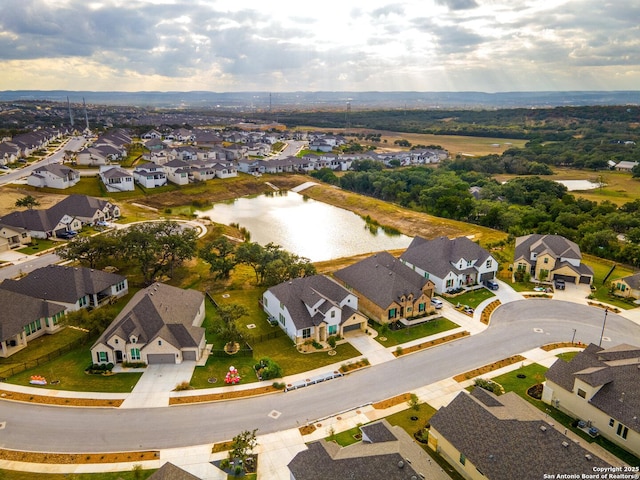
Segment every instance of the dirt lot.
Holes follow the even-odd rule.
[[[15,205],[16,200],[25,196],[30,195],[36,198],[40,204],[39,209],[50,207],[66,197],[66,195],[48,194],[44,194],[28,190],[13,186],[0,187],[0,216],[8,214],[19,209]]]

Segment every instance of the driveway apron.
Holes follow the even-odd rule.
[[[130,395],[124,401],[120,408],[136,408],[165,407],[169,405],[170,392],[174,390],[179,383],[190,381],[196,364],[195,361],[184,361],[180,364],[148,365],[143,374],[133,389]]]

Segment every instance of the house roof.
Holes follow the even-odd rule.
[[[42,300],[26,295],[6,290],[0,288],[0,305],[2,305],[2,315],[0,315],[0,341],[5,341],[24,331],[24,327],[30,323],[42,318],[51,317],[65,310],[63,306]]]
[[[624,281],[630,288],[635,289],[640,289],[640,273],[637,273],[632,275],[621,278],[620,280]]]
[[[640,384],[640,348],[625,344],[619,345],[610,349],[604,349],[591,343],[584,351],[577,354],[571,361],[567,362],[560,360],[556,361],[546,373],[546,378],[566,390],[573,391],[576,377],[594,387],[600,387],[594,395],[588,400],[590,404],[637,432],[640,432],[640,422],[637,417],[640,410],[640,392],[638,388]]]
[[[460,270],[452,264],[462,259],[469,261],[476,260],[475,266],[479,266],[490,256],[489,252],[474,242],[465,237],[459,237],[452,239],[445,237],[440,237],[432,240],[428,240],[421,237],[415,237],[405,252],[399,258],[428,272],[442,279],[450,272],[457,274],[463,273],[467,268]],[[476,267],[471,267],[471,271],[476,271]]]
[[[200,310],[204,297],[202,293],[194,290],[186,290],[160,283],[155,283],[145,289],[138,291],[98,339],[94,345],[106,342],[115,336],[125,339],[135,336],[138,343],[148,343],[159,337],[178,348],[197,347],[204,335],[204,329],[194,324]]]
[[[49,210],[25,210],[23,211],[15,211],[0,218],[0,223],[10,226],[19,228],[23,228],[30,231],[49,232],[53,230],[58,224],[62,217],[55,214],[50,213]]]
[[[550,472],[593,473],[593,467],[608,467],[608,463],[570,439],[544,420],[544,414],[512,392],[498,397],[480,388],[475,388],[471,395],[461,391],[446,407],[442,407],[430,420],[431,427],[449,442],[489,479],[496,480],[511,480],[515,478],[541,478]],[[590,455],[590,461],[585,455]]]
[[[287,466],[295,480],[324,480],[328,478],[362,480],[408,480],[419,477],[422,472],[427,472],[426,455],[400,427],[391,427],[385,420],[360,428],[364,431],[378,431],[384,440],[367,442],[364,441],[341,448],[336,443],[323,440],[310,443],[307,450],[298,453]]]
[[[41,299],[67,303],[75,303],[80,298],[88,294],[96,294],[125,280],[125,276],[84,267],[68,267],[56,265],[50,265],[35,270],[19,280],[6,279],[0,285],[0,289],[8,290]]]
[[[335,272],[334,276],[349,287],[354,289],[378,306],[385,309],[395,302],[400,302],[401,297],[411,295],[416,299],[421,295],[424,287],[429,281],[405,265],[388,252],[381,252]]]
[[[559,235],[551,235],[532,234],[524,236],[517,237],[516,242],[514,259],[524,258],[528,261],[532,252],[536,253],[538,256],[547,253],[556,259],[563,258],[581,259],[582,257],[579,246],[575,243]]]
[[[105,208],[112,206],[110,202],[98,198],[77,194],[72,194],[48,209],[49,211],[60,215],[60,219],[65,214],[75,217],[88,218],[93,218],[97,211],[104,211]]]
[[[45,171],[50,173],[61,178],[67,177],[71,174],[79,175],[78,171],[66,166],[55,163],[41,166],[35,169],[33,174],[36,174]]]
[[[270,288],[269,290],[278,300],[284,304],[290,315],[296,328],[301,329],[319,325],[324,319],[322,312],[326,312],[331,307],[340,307],[340,303],[351,293],[332,279],[323,275],[313,275],[315,276],[296,278]],[[355,312],[354,308],[341,308],[342,314],[341,323],[350,317]]]
[[[164,465],[150,476],[149,475],[148,480],[198,480],[199,478],[169,462],[166,462]]]
[[[132,176],[132,174],[125,170],[121,168],[117,167],[111,167],[100,172],[100,176],[106,179],[115,178],[128,178]]]

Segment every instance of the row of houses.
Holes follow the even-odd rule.
[[[113,129],[99,137],[90,144],[76,154],[75,161],[78,165],[91,166],[96,166],[105,165],[111,162],[116,162],[126,157],[127,153],[127,146],[132,144],[132,138],[125,129]]]
[[[494,278],[499,264],[488,252],[466,237],[451,239],[444,237],[432,240],[416,237],[398,260],[387,252],[381,252],[335,272],[332,277],[321,275],[293,279],[270,288],[262,295],[263,308],[271,321],[278,324],[297,345],[312,340],[325,343],[328,337],[347,333],[354,330],[365,330],[368,318],[382,324],[415,320],[434,313],[435,309],[431,302],[434,293],[441,294],[453,289],[472,287]]]
[[[106,200],[88,196],[75,194],[67,197],[51,207],[44,209],[33,209],[22,211],[15,211],[0,218],[0,227],[1,237],[9,240],[8,247],[13,248],[31,243],[32,238],[46,239],[71,231],[77,232],[81,230],[83,226],[101,222],[114,220],[120,217],[120,210],[118,206]],[[3,244],[0,240],[0,249]]]
[[[71,132],[66,128],[62,128],[45,128],[22,134],[17,135],[0,143],[0,165],[6,165],[10,163],[14,163],[19,160],[31,156],[34,152],[44,149],[53,141],[58,140]]]

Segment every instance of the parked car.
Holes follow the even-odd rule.
[[[0,169],[5,170],[9,170],[9,167],[6,165],[0,165]]]
[[[554,282],[555,289],[558,290],[564,290],[565,288],[565,281],[562,279],[556,279]]]
[[[106,221],[102,220],[95,222],[95,226],[104,227],[108,227],[109,225],[110,224]]]
[[[490,280],[486,280],[485,283],[486,287],[491,290],[497,290],[499,289],[499,285],[497,281],[493,279],[488,279]]]
[[[69,231],[56,232],[56,237],[62,239],[70,239],[74,238],[77,234],[77,232],[71,230]]]
[[[432,297],[431,300],[431,305],[435,307],[436,309],[440,309],[443,307],[443,303],[441,300],[434,297]]]

